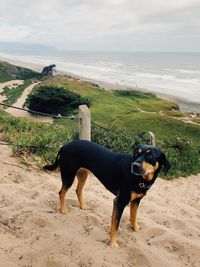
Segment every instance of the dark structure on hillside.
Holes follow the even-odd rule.
[[[44,67],[40,75],[40,79],[41,78],[48,76],[53,76],[53,72],[56,71],[53,69],[57,66],[54,64],[47,66]]]

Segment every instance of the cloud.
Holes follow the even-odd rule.
[[[67,49],[118,50],[150,50],[148,49],[161,50],[164,44],[166,50],[168,45],[170,49],[177,48],[179,43],[182,49],[189,50],[193,50],[197,49],[197,41],[200,37],[200,31],[198,27],[200,12],[200,0],[156,0],[152,1],[146,0],[84,0],[37,0],[33,1],[21,0],[0,0],[0,41],[6,41],[48,44]],[[185,47],[183,44],[183,39],[185,42]],[[166,44],[164,43],[165,38]]]

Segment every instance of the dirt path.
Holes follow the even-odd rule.
[[[24,91],[22,95],[17,101],[17,102],[12,105],[19,108],[23,108],[23,104],[24,104],[27,97],[30,93],[32,91],[33,87],[37,85],[39,83],[34,83],[30,85],[29,85]],[[27,115],[28,115],[26,111],[16,109],[12,108],[7,108],[6,111],[7,112],[14,116],[19,117],[27,117]]]
[[[54,120],[50,117],[42,116],[33,116],[29,113],[27,111],[15,109],[13,108],[7,108],[6,111],[7,112],[16,117],[27,117],[40,121],[51,122]],[[23,108],[24,103],[25,103],[27,97],[35,86],[40,83],[38,82],[30,85],[25,89],[22,95],[17,101],[17,102],[12,105],[19,108]]]

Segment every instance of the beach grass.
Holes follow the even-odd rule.
[[[0,109],[0,124],[1,140],[11,144],[14,154],[16,154],[25,157],[29,157],[29,155],[36,155],[41,157],[42,161],[53,161],[57,154],[59,149],[63,144],[75,139],[71,128],[61,125],[55,125],[42,122],[37,122],[30,119],[22,118],[16,118],[12,116],[6,114],[6,112]]]
[[[1,95],[7,96],[6,97],[5,101],[4,99],[3,102],[5,104],[11,105],[13,104],[21,97],[24,91],[31,83],[31,81],[29,80],[25,81],[23,82],[25,83],[15,86],[17,87],[11,88],[7,87],[7,86],[3,88],[3,92],[1,92]]]

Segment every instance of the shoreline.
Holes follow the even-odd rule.
[[[191,101],[183,97],[176,96],[155,91],[144,88],[142,88],[135,86],[136,87],[123,84],[116,84],[105,81],[93,79],[93,78],[84,77],[73,73],[69,71],[58,70],[56,71],[57,75],[66,75],[71,76],[74,78],[79,79],[83,81],[90,82],[97,84],[106,90],[137,90],[145,92],[153,93],[157,96],[164,99],[177,103],[181,112],[190,113],[195,113],[200,114],[200,103]],[[41,72],[43,68],[45,65],[22,61],[20,60],[2,57],[0,55],[0,61],[5,61],[11,64],[18,65],[40,72]]]

